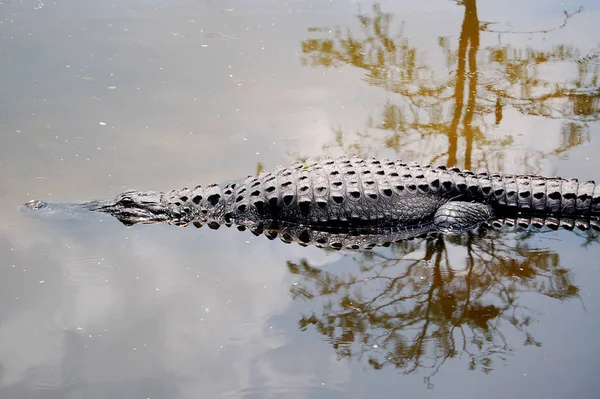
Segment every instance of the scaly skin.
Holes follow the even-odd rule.
[[[495,217],[519,219],[535,225],[578,227],[582,229],[600,226],[600,187],[593,182],[579,182],[575,179],[549,178],[532,175],[505,175],[471,172],[432,166],[410,165],[397,161],[339,157],[335,159],[309,160],[238,181],[190,189],[186,188],[165,193],[128,191],[109,201],[94,201],[70,206],[69,211],[77,208],[109,213],[126,224],[165,222],[178,225],[193,223],[197,226],[207,224],[214,228],[222,224],[254,229],[304,228],[316,233],[363,235],[422,233],[432,231],[462,231],[471,229]],[[32,200],[25,207],[31,209],[42,209],[60,211],[61,205]]]

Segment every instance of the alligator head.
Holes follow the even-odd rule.
[[[114,200],[102,201],[93,201],[84,204],[90,210],[109,214],[128,226],[139,223],[148,224],[168,221],[173,217],[167,205],[163,200],[163,193],[155,191],[127,191],[118,195]]]
[[[103,200],[84,202],[52,202],[37,200],[33,200],[28,202],[20,208],[23,212],[35,217],[48,218],[58,218],[77,219],[81,217],[83,212],[93,211],[105,213],[114,217],[127,226],[140,223],[148,224],[169,221],[175,216],[168,206],[163,200],[163,193],[154,191],[141,192],[137,191],[126,191],[112,200]]]

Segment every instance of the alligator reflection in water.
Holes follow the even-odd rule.
[[[295,299],[319,302],[320,311],[302,316],[298,323],[301,330],[315,329],[324,336],[337,352],[339,358],[366,358],[372,368],[395,367],[409,374],[427,368],[425,382],[431,387],[431,379],[448,359],[468,358],[470,369],[490,373],[498,361],[504,362],[517,345],[538,346],[543,345],[527,330],[537,314],[520,295],[533,293],[561,301],[578,297],[579,293],[570,270],[560,267],[560,256],[551,250],[532,246],[524,236],[509,237],[498,232],[487,231],[485,240],[473,233],[409,241],[393,245],[388,252],[367,252],[354,257],[359,272],[333,272],[313,267],[305,260],[298,263],[288,262],[289,272],[300,277],[291,291]],[[449,247],[463,248],[463,256],[449,256]],[[598,233],[582,234],[587,243],[596,242]],[[452,265],[450,259],[464,260],[464,265]]]
[[[379,148],[386,147],[396,152],[400,158],[419,160],[426,163],[436,163],[444,159],[447,166],[459,165],[467,169],[486,168],[503,171],[504,149],[518,140],[510,130],[504,131],[497,127],[502,124],[506,108],[518,111],[521,118],[533,116],[559,120],[561,124],[557,147],[538,150],[530,149],[520,160],[531,172],[539,173],[542,161],[589,141],[587,123],[598,120],[600,64],[582,61],[580,51],[572,45],[556,45],[549,49],[521,48],[502,43],[502,37],[521,34],[540,35],[566,27],[582,11],[565,12],[565,22],[558,27],[535,32],[493,31],[494,23],[479,21],[476,0],[457,2],[465,8],[457,49],[452,49],[450,37],[438,37],[441,60],[413,45],[411,38],[400,30],[399,34],[392,33],[393,14],[383,12],[379,3],[373,6],[372,12],[357,15],[364,38],[359,38],[351,28],[312,28],[311,32],[321,33],[324,37],[305,39],[302,44],[302,62],[307,65],[328,68],[349,65],[365,71],[364,81],[395,95],[384,107],[379,118],[369,117],[366,131],[354,133],[338,128],[333,146],[342,147],[344,153],[360,154],[373,153]],[[562,76],[557,80],[556,74],[546,74],[544,67],[561,66],[563,71],[576,71],[572,76]],[[480,40],[490,32],[499,43],[486,45],[480,52]],[[435,64],[447,64],[446,78],[441,75]]]

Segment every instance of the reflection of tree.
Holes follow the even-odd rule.
[[[371,13],[357,16],[362,32],[360,37],[350,29],[312,29],[325,37],[308,39],[302,42],[302,63],[316,67],[352,66],[363,70],[365,82],[395,95],[384,106],[380,117],[369,117],[366,131],[349,134],[340,128],[336,130],[335,143],[347,153],[363,155],[382,145],[399,153],[406,159],[434,162],[445,159],[447,165],[502,170],[503,148],[515,141],[516,137],[493,135],[494,125],[502,125],[507,107],[525,116],[562,120],[560,139],[554,149],[525,155],[531,172],[537,172],[537,162],[549,156],[558,156],[589,141],[586,124],[600,119],[599,64],[585,61],[574,46],[560,45],[544,50],[531,47],[519,48],[501,42],[504,35],[533,35],[563,29],[581,10],[565,14],[565,22],[558,27],[529,32],[503,31],[492,23],[479,20],[476,0],[461,0],[456,3],[465,8],[457,48],[448,37],[437,38],[442,60],[431,59],[411,43],[402,26],[397,34],[392,33],[393,14],[383,12],[379,4],[374,5]],[[428,367],[427,382],[448,359],[468,356],[470,367],[488,373],[514,349],[513,336],[520,333],[524,345],[541,346],[528,330],[536,313],[522,302],[531,294],[561,300],[577,297],[578,293],[569,270],[560,267],[559,255],[549,250],[531,247],[525,234],[512,241],[496,231],[489,231],[483,240],[474,233],[407,241],[391,245],[387,256],[378,251],[357,254],[360,272],[339,275],[312,267],[306,262],[288,263],[290,271],[302,278],[292,291],[296,298],[322,302],[322,313],[303,316],[299,325],[303,329],[313,326],[330,341],[340,357],[365,357],[374,369],[393,365],[409,374]],[[571,72],[571,78],[557,81],[550,69],[562,67],[561,76]],[[598,233],[586,232],[585,246],[598,242]],[[483,45],[481,38],[491,34],[498,38],[496,45]],[[464,253],[463,258],[448,255],[451,247]]]
[[[597,87],[600,68],[596,63],[574,62],[578,57],[578,50],[572,46],[562,45],[545,51],[528,48],[523,49],[501,44],[485,47],[479,55],[480,34],[494,32],[500,39],[502,34],[520,33],[491,31],[489,22],[479,22],[476,0],[459,1],[465,11],[457,48],[453,51],[449,37],[439,37],[438,42],[447,72],[441,77],[438,70],[401,30],[396,36],[391,34],[392,14],[383,12],[378,4],[373,5],[372,15],[358,15],[364,38],[356,38],[351,29],[334,29],[333,35],[320,39],[308,39],[302,42],[303,63],[312,66],[336,67],[350,65],[364,70],[366,83],[395,94],[394,101],[385,104],[380,121],[370,118],[367,131],[349,135],[339,128],[336,132],[336,144],[342,146],[346,152],[359,154],[367,150],[368,140],[374,140],[377,147],[383,135],[383,144],[411,160],[429,156],[428,163],[446,157],[446,163],[453,166],[462,162],[464,168],[485,167],[494,161],[493,169],[502,169],[498,162],[503,157],[500,148],[514,141],[512,136],[491,138],[485,135],[491,128],[489,114],[496,125],[501,123],[505,109],[509,107],[523,114],[564,119],[563,138],[560,147],[548,153],[537,154],[538,159],[548,155],[561,153],[586,141],[585,122],[599,119],[598,107],[600,92]],[[572,67],[576,72],[571,80],[561,82],[546,78],[543,70],[561,64]],[[580,10],[568,15],[560,30]],[[463,140],[463,151],[459,151],[459,139]],[[379,129],[382,135],[373,135]],[[479,159],[474,166],[472,159]],[[487,159],[493,153],[494,159]]]
[[[488,232],[489,236],[480,240],[476,233],[402,242],[391,247],[391,255],[386,256],[381,252],[366,252],[357,257],[361,270],[356,274],[337,275],[311,266],[305,261],[298,263],[287,262],[290,272],[302,278],[292,291],[295,298],[322,302],[322,314],[304,315],[298,323],[303,330],[312,326],[329,340],[340,358],[367,357],[368,363],[376,370],[390,365],[412,374],[425,367],[430,370],[426,381],[430,386],[430,379],[448,359],[467,357],[470,369],[489,373],[498,360],[502,361],[514,350],[509,341],[511,327],[520,335],[524,345],[542,346],[527,330],[536,312],[522,303],[521,296],[535,294],[561,300],[577,297],[578,290],[569,271],[559,266],[559,255],[549,250],[531,247],[522,237],[509,245],[496,232]],[[464,247],[464,269],[458,269],[452,265],[448,254],[450,246]]]

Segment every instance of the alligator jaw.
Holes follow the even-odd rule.
[[[137,191],[127,191],[118,195],[114,200],[102,201],[93,201],[85,204],[89,210],[106,213],[121,221],[124,225],[129,226],[140,223],[143,224],[149,224],[169,221],[173,216],[169,211],[168,205],[163,202],[163,193],[154,191],[141,192]]]
[[[21,211],[26,214],[46,218],[60,217],[65,218],[73,217],[77,218],[81,212],[92,211],[105,213],[110,215],[121,221],[124,225],[129,226],[140,223],[147,224],[163,222],[172,220],[174,216],[169,210],[169,207],[163,202],[163,193],[152,191],[146,192],[128,191],[118,195],[114,200],[104,200],[84,202],[48,202],[40,200],[32,200],[26,203],[21,207]]]
[[[100,206],[103,201],[83,202],[70,202],[64,201],[52,202],[40,200],[32,200],[22,205],[19,209],[22,214],[36,218],[49,219],[80,219],[96,207]]]

